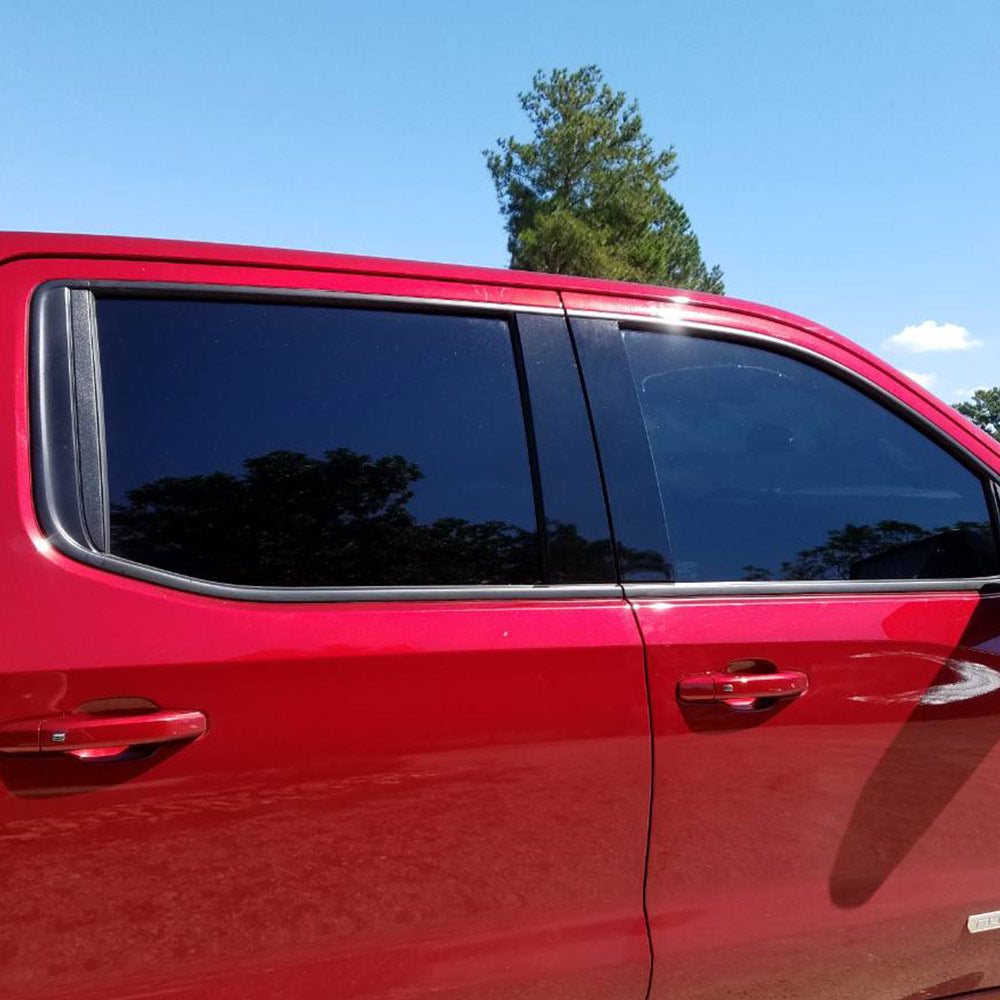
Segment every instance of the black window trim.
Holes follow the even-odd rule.
[[[688,318],[675,306],[669,319],[591,310],[567,310],[568,318],[612,320],[620,331],[635,330],[691,335],[750,344],[800,360],[827,373],[868,396],[922,432],[980,479],[997,547],[1000,552],[1000,477],[997,472],[912,407],[856,371],[812,349],[752,331]],[[930,580],[853,581],[849,580],[787,581],[740,581],[624,583],[623,590],[627,598],[684,598],[765,596],[852,595],[879,593],[923,593],[973,591],[983,593],[1000,593],[1000,577],[995,576]],[[583,371],[585,383],[593,378],[593,373]]]
[[[620,599],[624,596],[620,583],[587,584],[463,585],[348,587],[267,587],[227,584],[196,578],[127,560],[107,552],[107,481],[102,407],[96,351],[95,292],[111,296],[341,305],[497,316],[509,323],[526,421],[523,363],[519,356],[518,313],[557,315],[565,329],[565,311],[557,308],[322,290],[177,282],[65,279],[49,279],[34,290],[31,306],[29,369],[32,477],[36,513],[45,536],[56,549],[75,560],[107,572],[178,590],[219,598],[264,603],[408,602],[417,601]],[[526,440],[531,462],[533,489],[538,497],[537,463],[532,427],[526,422]],[[60,450],[58,440],[71,443]],[[539,544],[544,554],[544,535]]]

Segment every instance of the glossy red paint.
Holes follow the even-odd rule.
[[[0,995],[6,1000],[106,1000],[168,995],[180,1000],[409,997],[642,1000],[650,963],[642,900],[650,783],[649,721],[642,648],[633,614],[624,600],[506,601],[334,605],[256,604],[189,594],[103,573],[54,551],[37,527],[30,494],[26,362],[27,304],[39,282],[60,277],[263,285],[559,307],[557,294],[547,289],[319,270],[316,255],[291,268],[269,267],[262,252],[245,251],[239,264],[206,264],[190,247],[40,237],[7,239],[0,274],[0,365],[13,389],[0,407],[0,635],[0,721],[17,722],[129,704],[199,710],[211,723],[204,738],[162,746],[149,756],[110,761],[73,759],[64,754],[0,755]]]
[[[57,564],[22,575],[23,598],[13,608],[31,628],[5,650],[0,704],[33,712],[66,710],[107,694],[140,694],[167,705],[196,697],[212,721],[206,738],[123,763],[86,763],[51,754],[0,761],[3,796],[0,852],[4,858],[1,991],[4,997],[133,997],[169,990],[180,997],[462,996],[642,996],[649,969],[641,900],[649,774],[647,724],[641,653],[630,612],[616,604],[514,603],[340,607],[271,606],[260,608],[112,582],[100,588],[61,575]],[[36,595],[68,599],[58,629],[42,629],[50,615]],[[87,628],[92,641],[80,648],[73,630]]]
[[[810,349],[885,388],[995,470],[1000,468],[1000,446],[900,373],[825,328],[770,308],[694,293],[514,272],[170,241],[0,234],[0,366],[13,389],[0,402],[0,713],[6,747],[38,746],[38,719],[116,707],[137,714],[165,706],[202,711],[211,723],[205,737],[110,761],[37,753],[0,755],[0,996],[14,1000],[101,1000],[308,997],[484,1000],[644,1000],[650,961],[642,899],[651,778],[653,805],[646,906],[653,949],[652,1000],[938,998],[998,985],[1000,964],[993,936],[964,933],[967,914],[1000,908],[1000,866],[993,836],[1000,823],[1000,597],[961,593],[599,600],[327,605],[248,604],[169,590],[76,563],[51,548],[34,519],[28,457],[27,306],[34,288],[48,279],[114,279],[313,289],[573,310],[733,327]],[[749,660],[809,679],[802,695],[737,712],[724,703],[680,704],[678,683]]]

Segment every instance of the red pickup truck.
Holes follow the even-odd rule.
[[[877,357],[812,322],[744,301],[594,280],[279,250],[117,238],[6,233],[0,244],[0,570],[0,996],[5,1000],[854,1000],[1000,995],[1000,816],[999,445]]]

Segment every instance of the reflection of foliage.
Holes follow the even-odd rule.
[[[785,579],[850,579],[851,567],[862,560],[928,536],[929,532],[915,524],[893,520],[882,520],[873,525],[862,525],[848,524],[842,529],[829,531],[827,542],[813,548],[801,551],[794,561],[783,563],[782,574]]]
[[[749,564],[743,567],[743,581],[766,581],[774,579],[771,571],[764,567]]]
[[[472,522],[458,518],[443,518],[421,525],[408,509],[414,485],[422,476],[418,466],[397,455],[374,458],[343,448],[327,451],[321,459],[290,451],[278,451],[245,460],[243,474],[216,473],[185,477],[163,477],[129,491],[126,503],[112,506],[112,551],[126,558],[198,578],[247,585],[285,586],[531,583],[539,581],[537,533],[500,521]],[[556,582],[612,581],[609,540],[587,541],[574,526],[550,521],[547,540]]]
[[[609,538],[589,540],[581,536],[576,526],[549,519],[547,523],[547,544],[551,583],[582,583],[615,581],[615,570]],[[628,581],[669,582],[673,580],[672,566],[660,552],[632,548],[618,543],[617,549],[624,579]]]
[[[162,478],[130,490],[127,505],[112,506],[112,551],[129,559],[197,577],[232,583],[272,586],[532,582],[538,575],[535,533],[501,522],[472,523],[452,517],[420,525],[407,508],[421,470],[401,456],[370,457],[344,448],[328,451],[321,460],[296,452],[278,451],[245,460],[243,475],[223,473],[176,478]]]
[[[882,520],[873,525],[857,525],[849,523],[842,528],[829,531],[827,542],[801,551],[794,560],[782,562],[779,579],[792,580],[853,579],[860,575],[858,571],[865,561],[901,553],[914,543],[933,539],[940,541],[942,551],[953,560],[975,561],[975,550],[980,547],[969,540],[981,538],[989,533],[989,525],[975,522],[958,522],[953,526],[928,530],[912,523],[893,520]],[[744,567],[744,580],[770,580],[776,578],[771,571],[763,567],[749,565]],[[952,575],[980,575],[979,567],[971,565]]]
[[[563,523],[549,519],[547,523],[547,542],[551,583],[607,582],[614,580],[615,573],[610,543],[607,538],[589,540],[581,536],[575,525]]]

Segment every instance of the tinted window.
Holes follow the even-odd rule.
[[[782,355],[740,344],[681,334],[627,331],[623,335],[657,475],[678,581],[950,578],[995,574],[997,557],[981,480],[913,426],[854,388],[822,371]]]
[[[111,552],[126,558],[190,576],[227,583],[279,586],[400,585],[527,583],[539,580],[536,518],[523,415],[510,330],[500,319],[293,305],[105,298],[97,306],[111,505]]]

